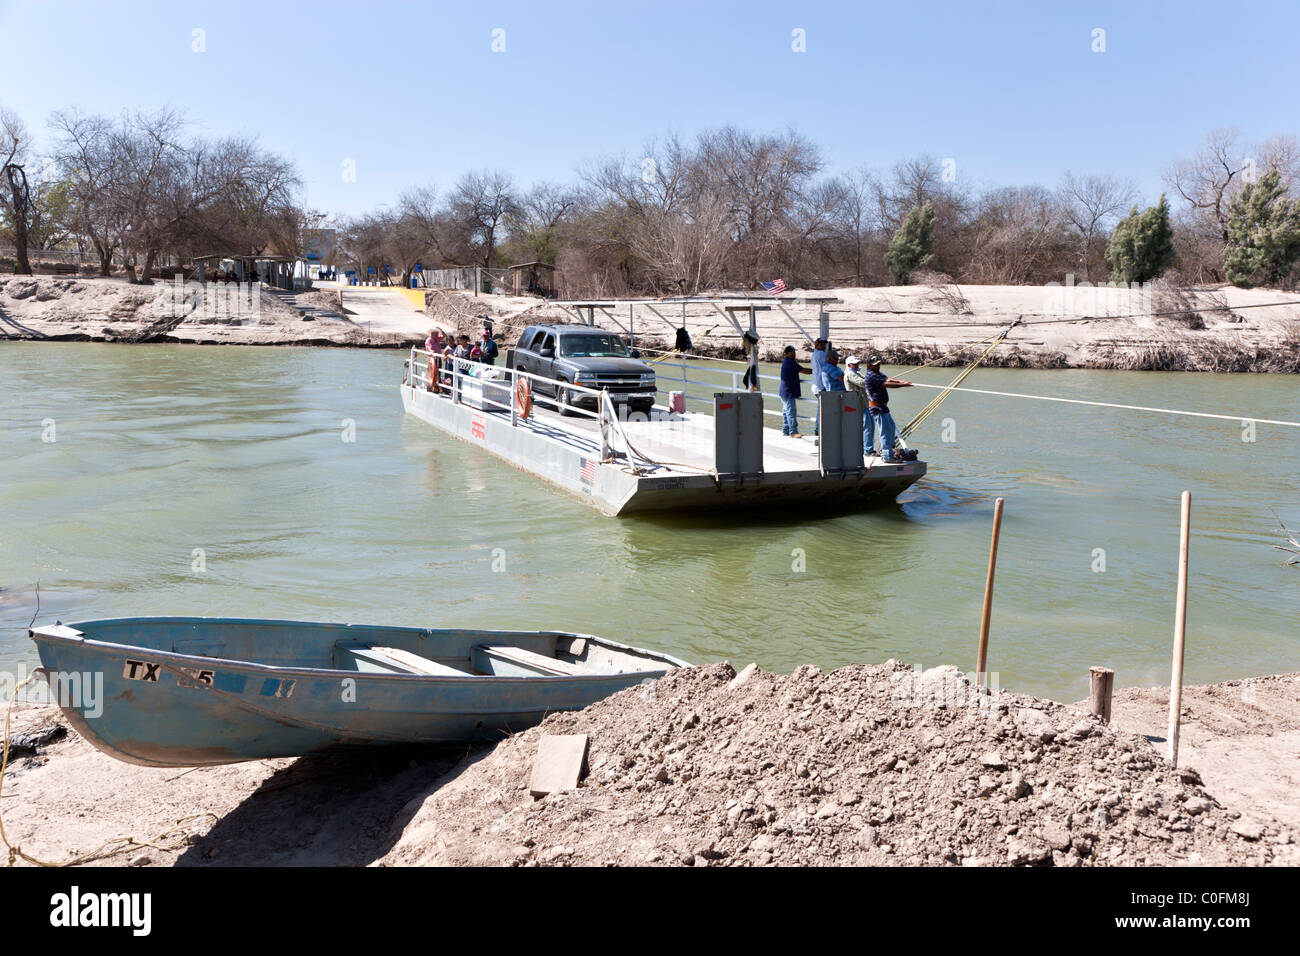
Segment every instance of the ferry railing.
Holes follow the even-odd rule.
[[[680,357],[680,370],[675,362],[672,366],[662,362],[656,363],[656,392],[669,392],[661,383],[683,383],[683,399],[711,408],[713,391],[729,388],[733,391],[743,391],[743,372],[714,368],[703,368],[701,372],[722,377],[722,381],[709,381],[689,377],[686,355]],[[514,421],[517,412],[514,408],[513,393],[515,382],[521,377],[562,389],[571,394],[580,392],[599,397],[600,391],[588,387],[499,366],[506,374],[505,379],[483,379],[461,373],[456,366],[469,367],[473,362],[469,359],[439,356],[440,372],[445,388],[459,396],[461,378],[472,378],[476,381],[502,382],[508,379],[512,398],[509,404],[486,397],[486,389],[482,401],[504,411],[509,410]],[[427,361],[431,353],[413,347],[411,365],[416,371],[417,380],[421,387],[428,389]],[[796,414],[797,421],[816,425],[816,395],[796,398],[796,408],[813,406],[813,414]],[[556,398],[533,389],[533,402],[558,411],[562,410]],[[599,420],[599,399],[595,412],[567,403],[566,411],[574,415]],[[778,408],[768,408],[765,403],[762,414],[783,420],[783,412]],[[712,389],[706,395],[693,394],[686,389],[687,384]],[[760,394],[779,405],[779,395],[773,391],[763,391],[760,385]],[[758,380],[779,383],[780,377],[760,372]],[[680,372],[680,377],[664,375],[668,367]],[[697,361],[710,361],[705,357],[688,356]],[[416,363],[415,355],[424,356],[424,360]],[[666,404],[658,407],[668,410]]]
[[[669,383],[682,382],[684,400],[712,405],[712,392],[705,396],[693,395],[685,389],[685,385],[695,385],[717,389],[726,387],[726,382],[710,381],[688,378],[686,355],[681,356],[679,376],[666,376]],[[701,371],[730,378],[731,391],[742,391],[744,372],[713,368],[708,368]],[[813,414],[796,414],[797,420],[815,424],[816,398],[801,397],[796,399],[796,407],[813,405]],[[669,391],[659,386],[662,375],[660,370],[671,368],[676,372],[678,368],[675,362],[671,367],[665,363],[655,363],[656,373],[656,388],[660,391]],[[782,410],[764,407],[763,414],[783,420]],[[780,401],[778,391],[763,391],[760,384],[760,392],[764,397]],[[779,376],[762,373],[757,377],[762,381],[780,382]],[[691,357],[700,361],[710,361],[705,357]]]
[[[460,402],[465,390],[465,380],[472,380],[480,385],[479,403],[510,413],[511,426],[517,426],[520,420],[516,396],[517,383],[521,379],[529,380],[533,403],[543,405],[596,421],[601,435],[602,458],[608,457],[608,451],[618,451],[610,440],[610,434],[617,436],[623,445],[621,453],[631,464],[655,465],[634,451],[614,412],[614,403],[608,392],[503,366],[487,366],[466,358],[435,356],[426,350],[412,348],[407,364],[409,384],[419,390],[430,391],[430,369],[439,381],[435,394],[445,394],[450,401]],[[585,394],[596,398],[596,410],[589,410],[573,404],[571,400],[561,405],[558,399],[559,389],[569,394]],[[469,370],[474,367],[495,369],[502,373],[500,377],[488,378],[472,375]],[[557,391],[554,397],[541,394],[531,383],[545,384]],[[508,400],[504,401],[489,397],[489,392],[506,393]],[[611,416],[616,421],[612,428],[606,424]]]

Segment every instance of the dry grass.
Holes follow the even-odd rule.
[[[931,271],[916,271],[911,274],[910,280],[913,284],[927,286],[931,291],[926,297],[926,301],[942,308],[955,315],[974,315],[970,302],[962,293],[951,277],[944,273]]]
[[[1150,282],[1151,296],[1151,308],[1157,314],[1161,324],[1174,324],[1189,330],[1202,330],[1206,328],[1202,315],[1198,312],[1194,294],[1189,291],[1177,276],[1163,276]]]
[[[1142,342],[1108,342],[1090,346],[1084,366],[1088,368],[1149,371],[1239,372],[1256,373],[1300,373],[1300,323],[1291,323],[1286,332],[1270,346],[1247,345],[1239,341],[1203,338],[1174,331],[1166,331],[1159,338]]]
[[[1198,290],[1192,293],[1193,299],[1199,309],[1211,311],[1200,313],[1231,323],[1241,323],[1245,321],[1241,315],[1232,311],[1229,305],[1226,295],[1220,290]]]
[[[1110,370],[1143,371],[1300,373],[1300,323],[1294,323],[1287,333],[1266,348],[1240,342],[1210,339],[1178,330],[1160,330],[1155,338],[1144,340],[1116,340],[1089,346],[1083,364],[1072,363],[1066,353],[1056,350],[1024,350],[1016,346],[1002,346],[984,360],[982,368],[1060,369],[1075,367]],[[913,367],[932,363],[934,367],[961,367],[972,361],[982,343],[976,343],[954,351],[948,346],[895,340],[886,344],[862,344],[861,351],[876,351],[887,365]],[[706,358],[744,360],[746,352],[738,346],[697,342],[693,354]],[[671,349],[671,342],[638,337],[638,344],[648,349]],[[782,354],[774,348],[761,355],[764,362],[779,362]]]
[[[886,364],[913,367],[930,364],[936,367],[961,367],[970,363],[987,343],[975,343],[954,351],[948,348],[934,345],[905,342],[893,342],[876,350]],[[1014,345],[1000,348],[984,359],[980,366],[986,367],[1036,369],[1057,369],[1070,367],[1067,356],[1061,351],[1041,351],[1027,352]]]

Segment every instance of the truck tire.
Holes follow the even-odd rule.
[[[562,385],[556,385],[556,408],[560,415],[565,416],[573,415],[570,391]],[[559,382],[565,382],[561,378]]]

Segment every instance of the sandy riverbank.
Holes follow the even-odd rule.
[[[419,305],[397,291],[375,290],[347,295],[340,311],[337,295],[322,291],[294,294],[265,289],[239,298],[233,286],[211,292],[198,308],[171,284],[137,285],[114,279],[0,277],[0,333],[7,339],[94,341],[127,343],[137,341],[189,344],[350,346],[355,347],[402,347],[424,339],[429,323]]]
[[[989,366],[1048,368],[1091,368],[1136,370],[1300,372],[1300,294],[1226,287],[1185,294],[1180,300],[1190,309],[1214,309],[1180,316],[1139,314],[1169,308],[1163,297],[1136,290],[1074,290],[1013,286],[849,288],[810,292],[809,296],[833,295],[842,301],[828,304],[833,344],[843,352],[878,352],[889,365],[916,365],[949,355],[937,364],[966,364],[995,335],[1018,319],[1022,322],[986,361]],[[712,306],[678,306],[664,312],[667,318],[686,325],[698,352],[740,357],[740,336]],[[808,345],[786,316],[775,308],[756,316],[762,357],[776,361],[784,344],[795,344],[804,355]],[[817,334],[817,309],[811,304],[801,311],[786,302],[786,309],[811,337]],[[639,332],[671,348],[672,332],[663,321],[640,321]]]
[[[908,286],[821,290],[808,296],[834,296],[841,301],[828,304],[833,340],[841,350],[881,352],[890,364],[913,365],[949,354],[948,364],[963,364],[975,355],[975,347],[1019,318],[1023,322],[987,361],[990,365],[1015,367],[1300,372],[1300,294],[1228,287],[1159,294],[1132,290],[991,286]],[[299,295],[264,290],[253,313],[233,314],[208,307],[169,321],[167,299],[177,299],[170,286],[136,286],[114,279],[0,277],[0,333],[9,338],[127,341],[142,337],[155,341],[214,344],[280,344],[400,347],[421,342],[431,325],[475,335],[484,318],[491,318],[504,345],[512,345],[525,325],[541,321],[574,321],[574,314],[534,298],[389,288],[344,288],[342,304],[332,283]],[[740,336],[712,305],[658,306],[662,318],[638,306],[634,330],[639,345],[670,347],[677,324],[684,324],[701,355],[740,355]],[[778,308],[757,314],[762,354],[771,360],[786,343],[807,347],[801,334]],[[818,305],[796,300],[783,302],[792,319],[815,336]],[[1138,314],[1169,309],[1172,302],[1201,311],[1157,316]],[[625,333],[628,317],[617,314],[620,325],[598,312],[598,323]]]
[[[1004,692],[994,706],[981,708],[954,668],[937,668],[918,681],[904,664],[821,671],[806,666],[788,677],[722,665],[689,669],[574,713],[560,714],[491,748],[396,751],[268,761],[186,771],[135,767],[104,756],[74,734],[12,762],[0,803],[10,840],[40,859],[62,860],[128,834],[169,849],[130,847],[97,863],[116,866],[143,856],[149,865],[432,864],[511,865],[741,865],[796,864],[941,865],[1270,865],[1300,863],[1300,813],[1290,796],[1300,775],[1300,674],[1187,689],[1180,770],[1170,770],[1161,759],[1165,690],[1125,689],[1116,694],[1114,724],[1107,728],[1078,707]],[[534,801],[526,789],[538,737],[542,732],[590,735],[589,773],[579,789]],[[17,709],[14,731],[32,731],[58,719],[50,706]]]

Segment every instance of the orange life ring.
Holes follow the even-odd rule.
[[[525,419],[530,418],[533,402],[530,382],[527,378],[519,377],[516,382],[515,389],[515,402],[520,418]]]

